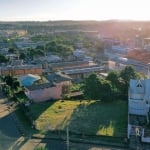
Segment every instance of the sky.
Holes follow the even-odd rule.
[[[0,21],[38,21],[59,20],[108,20],[112,19],[131,20],[150,20],[150,14],[149,16],[150,10],[150,1],[148,0],[0,0]]]

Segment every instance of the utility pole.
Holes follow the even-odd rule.
[[[44,45],[44,55],[46,59],[46,47],[45,46],[47,45]]]
[[[1,77],[2,79],[1,67],[0,68],[0,92],[2,92],[2,80]]]
[[[67,125],[66,132],[66,142],[67,150],[69,150],[69,129]]]

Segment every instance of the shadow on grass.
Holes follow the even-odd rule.
[[[56,101],[52,100],[54,101],[49,101],[41,103],[34,103],[29,106],[27,110],[28,114],[28,116],[32,118],[33,120],[37,120],[35,119],[39,118],[39,117],[44,111],[45,113],[45,109],[46,110],[53,105]]]
[[[63,121],[57,126],[58,128],[59,129],[62,125],[62,129],[64,126],[64,130],[67,126],[69,126],[69,130],[73,132],[85,135],[97,135],[112,136],[119,137],[126,136],[127,130],[126,132],[127,124],[127,104],[124,102],[111,102],[105,103],[98,101],[94,101],[96,102],[90,102],[87,104],[82,103],[74,110],[69,118],[67,117],[65,117]]]
[[[48,131],[45,135],[43,140],[41,141],[45,142],[44,139],[49,139],[49,137],[53,138],[64,139],[65,141],[63,141],[61,149],[66,149],[66,141],[67,134],[66,129],[68,125],[70,139],[84,140],[93,141],[106,141],[109,143],[116,143],[114,142],[122,143],[124,138],[125,136],[126,138],[127,118],[127,103],[123,101],[109,102],[105,103],[100,101],[89,101],[88,103],[84,103],[84,101],[81,101],[79,105],[73,109],[70,115],[64,117],[64,119],[56,126],[56,130],[52,131]],[[55,145],[49,143],[51,142],[46,142],[46,146],[52,148],[52,145],[54,150],[56,149],[57,150],[59,146]],[[38,116],[45,110],[52,105],[52,103],[48,105],[48,107],[44,107],[45,109],[41,109],[40,113],[36,116]],[[78,143],[77,145],[72,146],[76,149],[76,150],[81,149]],[[82,149],[87,149],[87,147],[83,146]],[[89,146],[89,150],[90,148],[92,146]]]

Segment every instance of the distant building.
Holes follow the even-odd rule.
[[[142,38],[138,35],[137,34],[134,40],[134,45],[135,43],[134,48],[143,48],[144,44],[144,42]]]
[[[63,74],[59,72],[55,73],[53,73],[45,76],[45,77],[49,82],[54,84],[58,84],[62,86],[62,94],[64,94],[68,93],[68,89],[69,87],[72,83],[72,78],[70,76]]]
[[[10,63],[11,66],[22,66],[23,64],[23,60],[17,59],[19,60],[11,60]]]
[[[144,49],[148,51],[150,51],[150,38],[144,38],[143,41],[144,45]]]
[[[71,68],[69,69],[78,68],[76,67],[80,68],[84,67],[97,66],[97,64],[96,64],[92,61],[71,61],[69,62],[54,63],[51,63],[49,66],[49,68],[53,71],[57,71],[65,69],[68,69]]]
[[[85,54],[85,52],[83,50],[77,49],[73,51],[73,56],[78,60],[82,60],[84,58]]]
[[[48,63],[54,63],[62,61],[62,60],[59,56],[55,55],[49,55],[51,56],[46,56],[46,58],[45,58]]]
[[[9,66],[1,67],[1,71],[0,69],[2,75],[9,75],[7,74],[15,75],[19,75],[17,76],[21,75],[30,74],[35,74],[42,75],[43,72],[42,67],[41,65],[28,65],[14,66],[10,66],[12,65]]]
[[[73,45],[77,48],[83,48],[83,43],[82,42],[78,42]]]
[[[6,57],[10,60],[8,61],[17,60],[19,59],[19,55],[17,54],[6,54]]]
[[[108,75],[108,73],[99,73],[98,75],[103,78],[106,78]]]
[[[112,45],[112,50],[113,52],[125,54],[129,52],[127,51],[131,51],[132,49],[119,45]]]
[[[150,51],[150,44],[148,44],[144,46],[144,50],[148,51],[149,53]]]
[[[51,83],[58,83],[62,85],[67,85],[65,86],[69,85],[67,86],[71,85],[71,82],[72,78],[67,75],[63,74],[59,72],[55,73],[54,73],[47,75],[45,75],[45,78]]]
[[[111,48],[114,42],[114,39],[110,37],[105,37],[101,36],[99,37],[100,39],[104,44],[105,48]]]
[[[103,66],[99,67],[101,66],[94,66],[96,67],[92,66],[90,67],[84,67],[80,68],[66,69],[62,71],[67,75],[68,75],[75,80],[82,80],[83,79],[92,73],[99,73],[104,71],[104,67]]]
[[[112,70],[116,70],[117,71],[122,69],[127,65],[125,61],[126,60],[120,60],[119,58],[115,58],[117,59],[113,59],[108,61],[103,61],[102,64],[104,68],[105,71],[107,72]]]
[[[7,55],[9,50],[8,48],[0,48],[0,54]]]
[[[8,43],[6,42],[0,41],[0,48],[7,48],[8,47]]]

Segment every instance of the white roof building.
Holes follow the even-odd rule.
[[[150,115],[150,79],[139,80],[135,80],[131,79],[130,82],[129,92],[128,99],[128,138],[135,136],[136,139],[137,135],[136,130],[137,128],[139,131],[139,135],[137,136],[141,136],[141,141],[144,142],[150,143],[150,131],[147,127],[148,123],[149,125]]]
[[[84,51],[77,49],[75,51],[74,49],[73,55],[78,58],[83,58],[85,54]]]

